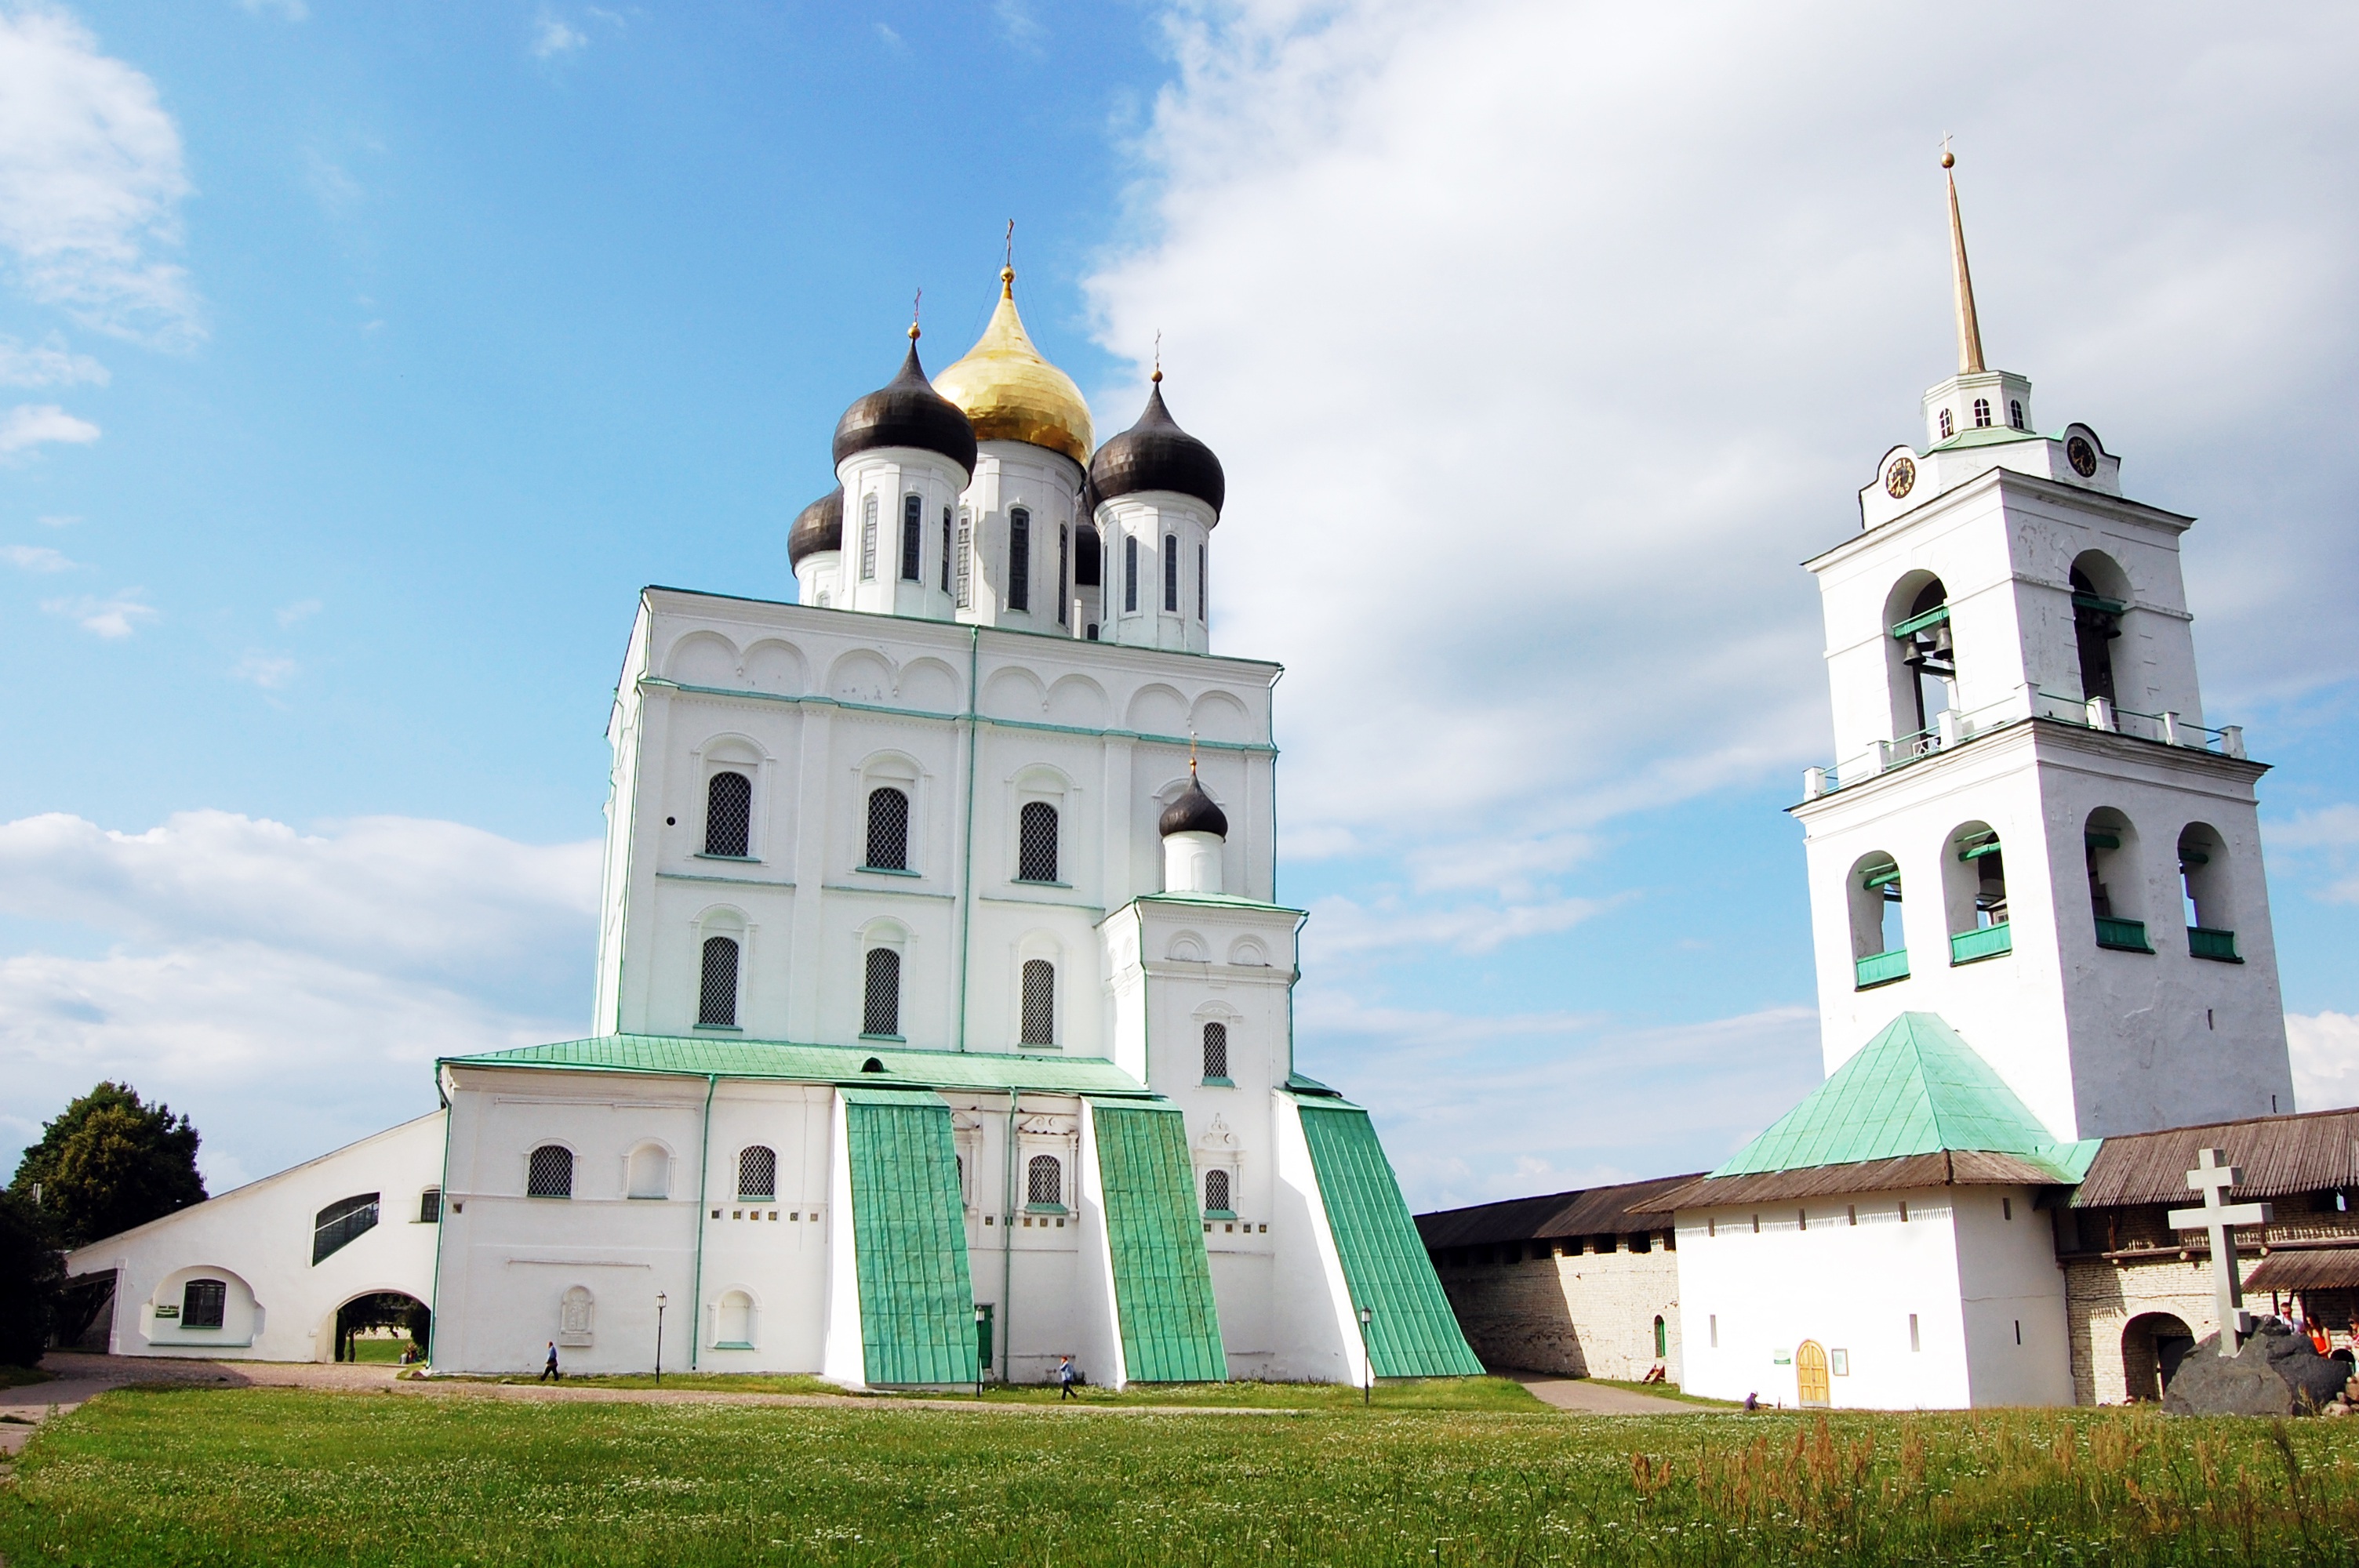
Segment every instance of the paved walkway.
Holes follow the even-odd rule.
[[[1559,1410],[1582,1414],[1653,1415],[1705,1413],[1711,1407],[1641,1393],[1585,1379],[1566,1378],[1550,1374],[1502,1370],[1498,1375],[1510,1378],[1527,1387],[1538,1399]]]

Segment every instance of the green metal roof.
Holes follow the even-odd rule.
[[[843,1092],[864,1378],[870,1385],[972,1384],[978,1378],[978,1348],[957,1163],[949,1106],[937,1095],[920,1091],[851,1087]]]
[[[2078,1181],[2095,1148],[2059,1143],[1993,1069],[1938,1014],[1905,1011],[1809,1096],[1711,1174],[1715,1177],[1779,1172],[1950,1151],[1976,1151],[2014,1154],[2055,1166],[2060,1182]]]
[[[1288,914],[1307,918],[1308,912],[1292,907],[1235,895],[1202,892],[1157,892],[1138,895],[1136,902],[1146,903],[1198,905],[1245,909]]]
[[[538,1067],[662,1075],[777,1079],[868,1086],[990,1090],[1013,1086],[1024,1091],[1114,1096],[1146,1096],[1147,1088],[1109,1061],[1100,1058],[804,1045],[775,1041],[633,1034],[612,1035],[514,1048],[444,1060],[460,1066]],[[885,1068],[881,1074],[862,1070],[871,1059]]]
[[[1125,1363],[1129,1379],[1141,1382],[1224,1381],[1225,1360],[1182,1114],[1174,1107],[1093,1100],[1093,1121]]]
[[[1295,1100],[1355,1315],[1363,1306],[1373,1310],[1365,1333],[1368,1362],[1377,1377],[1474,1376],[1484,1370],[1465,1340],[1436,1275],[1366,1111],[1339,1103]]]

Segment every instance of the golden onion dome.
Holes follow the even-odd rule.
[[[1093,446],[1093,429],[1089,411],[1073,380],[1041,356],[1026,333],[1012,297],[1013,268],[1002,269],[1003,293],[983,334],[967,354],[934,378],[935,391],[967,413],[978,440],[1016,440],[1059,451],[1086,467]]]

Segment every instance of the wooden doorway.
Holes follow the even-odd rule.
[[[1798,1403],[1804,1408],[1826,1408],[1832,1403],[1828,1357],[1825,1350],[1816,1341],[1803,1341],[1796,1351],[1794,1360],[1798,1389]]]

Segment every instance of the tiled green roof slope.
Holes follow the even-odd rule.
[[[950,1107],[933,1093],[853,1088],[843,1091],[865,1382],[872,1385],[972,1384],[978,1378],[978,1348]]]
[[[2060,1145],[1992,1068],[1939,1015],[1908,1011],[1897,1018],[1807,1098],[1712,1173],[1715,1177],[1780,1172],[1951,1151],[2006,1152],[2054,1166],[2059,1182],[2074,1182],[2088,1155],[2073,1144]]]
[[[890,1087],[983,1089],[1017,1087],[1027,1091],[1116,1096],[1147,1094],[1146,1087],[1107,1059],[802,1045],[772,1041],[634,1034],[616,1034],[515,1048],[446,1059],[461,1066],[517,1066],[740,1078],[765,1078]],[[880,1074],[862,1071],[872,1058],[886,1070]]]
[[[1093,1120],[1125,1370],[1130,1380],[1148,1383],[1224,1380],[1225,1360],[1182,1115],[1176,1108],[1093,1102]]]
[[[1354,1312],[1367,1306],[1374,1313],[1365,1331],[1369,1363],[1375,1377],[1475,1376],[1484,1369],[1462,1336],[1365,1110],[1297,1099],[1300,1121]]]

